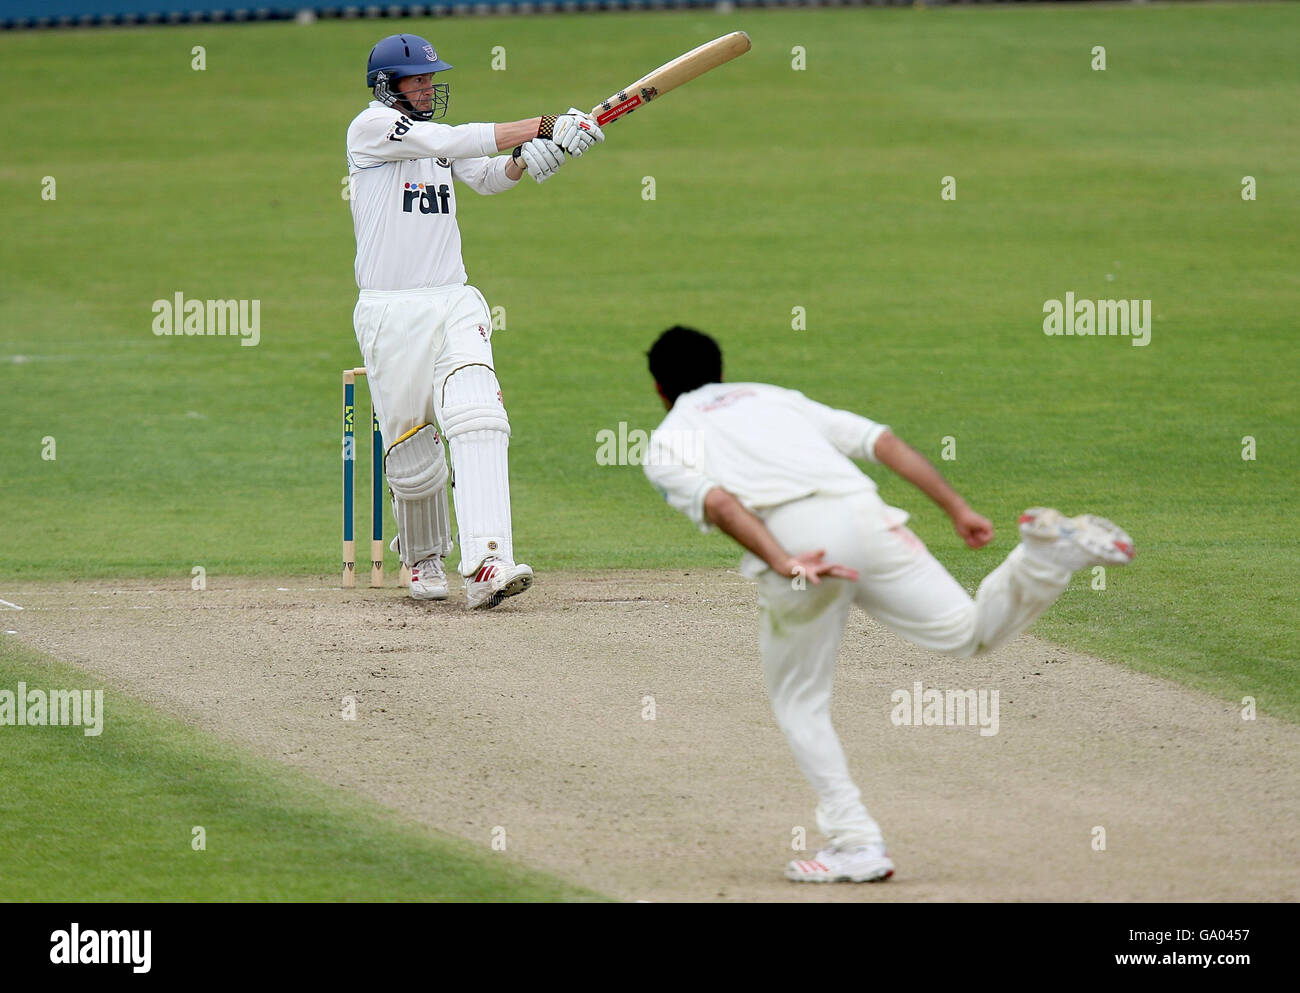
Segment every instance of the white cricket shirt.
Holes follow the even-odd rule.
[[[713,529],[704,515],[704,496],[715,486],[725,489],[758,516],[779,505],[813,495],[876,494],[876,485],[851,459],[878,462],[873,451],[877,441],[889,426],[813,401],[797,391],[759,383],[713,383],[681,395],[649,440],[643,467],[648,478],[674,508],[684,513],[705,533]],[[882,528],[907,520],[907,513],[880,502]]]
[[[467,279],[462,257],[453,180],[461,181],[482,195],[502,192],[517,184],[504,173],[509,156],[497,156],[493,123],[452,125],[416,121],[374,100],[352,122],[346,135],[352,211],[357,248],[355,275],[360,289],[402,290],[464,284]]]

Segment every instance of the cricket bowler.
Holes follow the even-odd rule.
[[[508,472],[510,426],[493,362],[491,313],[483,295],[467,282],[457,221],[457,181],[486,196],[515,187],[526,169],[539,184],[605,137],[590,115],[572,108],[566,113],[503,123],[442,124],[448,105],[449,86],[433,79],[452,68],[425,38],[407,34],[383,38],[369,54],[366,79],[374,98],[347,128],[347,155],[356,246],[355,276],[360,291],[353,323],[386,450],[385,465],[398,532],[396,548],[411,572],[410,596],[419,600],[446,600],[449,592],[443,559],[452,548],[447,491],[449,473],[442,438],[450,448],[460,549],[459,573],[464,577],[469,608],[487,609],[531,587],[534,571],[514,558]]]
[[[776,719],[817,797],[816,823],[830,844],[813,858],[791,861],[784,871],[788,880],[817,882],[885,880],[895,872],[879,828],[862,803],[829,716],[833,669],[850,608],[854,604],[909,641],[929,650],[963,658],[992,651],[1023,630],[1061,595],[1074,571],[1094,565],[1126,565],[1136,554],[1130,537],[1107,519],[1087,515],[1070,519],[1046,507],[1027,510],[1019,519],[1020,543],[982,582],[973,600],[905,525],[909,514],[882,501],[873,482],[852,460],[883,464],[922,491],[948,514],[957,533],[973,549],[993,540],[993,524],[973,510],[930,463],[883,424],[815,402],[797,391],[759,383],[723,383],[721,350],[710,336],[678,325],[662,333],[648,353],[650,373],[669,412],[649,441],[644,469],[653,486],[706,533],[716,526],[746,549],[739,571],[757,581],[760,612],[759,640],[766,683]]]

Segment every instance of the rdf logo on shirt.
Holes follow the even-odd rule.
[[[418,204],[419,212],[426,214],[448,214],[451,200],[451,188],[449,184],[441,184],[435,188],[433,184],[405,182],[403,192],[403,211],[411,214],[414,205]]]

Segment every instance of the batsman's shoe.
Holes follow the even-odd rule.
[[[1133,542],[1129,535],[1111,521],[1094,515],[1084,515],[1068,518],[1052,508],[1030,508],[1019,517],[1019,528],[1027,552],[1072,572],[1095,565],[1123,565],[1132,561],[1136,554]]]
[[[526,564],[514,564],[497,557],[487,557],[467,583],[467,596],[470,609],[490,609],[501,603],[504,599],[526,591],[533,583],[534,575],[531,567]]]
[[[889,858],[882,843],[840,850],[832,848],[821,850],[814,859],[793,860],[787,864],[784,874],[788,880],[803,882],[873,882],[888,880],[894,874],[894,864]]]
[[[418,600],[446,600],[449,595],[449,587],[441,556],[432,556],[422,560],[411,567],[409,597]]]

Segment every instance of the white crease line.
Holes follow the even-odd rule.
[[[20,611],[24,609],[23,607],[6,600],[0,599],[0,605],[15,610]]]
[[[25,609],[29,612],[101,611],[122,610],[172,610],[176,609],[193,610],[197,609],[218,610],[244,610],[258,606],[238,603],[216,603],[188,605],[182,608],[164,604],[139,605],[122,603],[124,604],[90,605],[70,605],[32,606]],[[357,604],[380,603],[358,599]]]
[[[121,609],[136,610],[167,609],[159,606],[129,605],[121,605],[85,606],[34,606],[28,609],[32,612],[61,612],[65,611],[106,610]]]
[[[196,593],[210,595],[219,593],[276,592],[347,592],[341,587],[306,588],[298,589],[277,587],[273,588],[256,588],[224,587],[202,591],[194,591],[188,588],[177,588],[173,589],[145,590],[136,589],[84,590],[71,589],[25,590],[17,591],[11,595],[34,596],[66,595],[71,596],[149,595],[187,594]],[[0,604],[7,604],[9,601],[0,600]],[[12,604],[15,609],[25,609]]]

